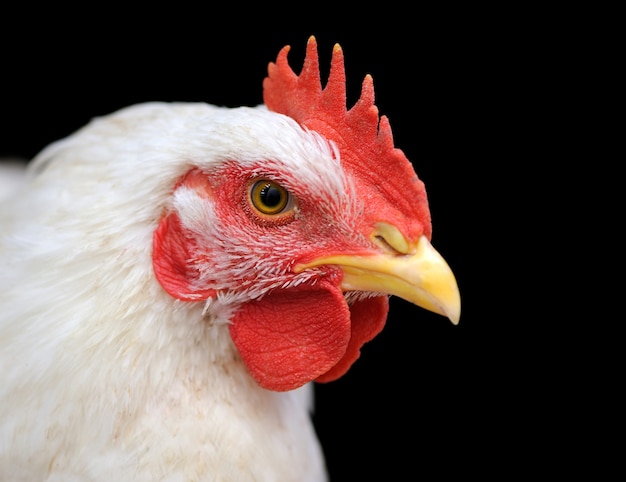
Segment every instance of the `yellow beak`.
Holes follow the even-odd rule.
[[[453,324],[458,324],[460,317],[460,295],[455,277],[445,260],[432,246],[426,237],[422,236],[416,245],[410,247],[403,238],[394,239],[386,235],[386,242],[394,248],[385,252],[365,256],[349,255],[333,255],[316,259],[309,263],[298,265],[295,271],[299,272],[312,267],[324,265],[338,265],[344,274],[341,286],[344,291],[353,290],[379,292],[398,296],[416,305],[449,318]],[[397,250],[398,245],[402,246],[401,250]],[[393,243],[388,243],[389,238]]]

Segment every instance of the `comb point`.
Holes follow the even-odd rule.
[[[367,169],[380,170],[381,175],[386,175],[387,166],[394,164],[404,173],[413,169],[401,150],[394,147],[390,124],[386,116],[379,117],[379,111],[374,102],[374,88],[372,74],[366,74],[362,82],[360,97],[348,111],[346,103],[346,82],[343,50],[338,42],[333,46],[329,77],[323,90],[321,84],[316,37],[310,36],[307,43],[306,53],[301,74],[297,76],[286,61],[288,48],[284,47],[279,53],[276,62],[278,68],[272,68],[264,82],[264,100],[268,110],[289,116],[303,126],[317,132],[336,144],[341,153],[342,161],[345,165],[357,170],[364,170],[365,163]]]

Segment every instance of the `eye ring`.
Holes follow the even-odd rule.
[[[293,209],[294,203],[293,198],[290,193],[286,189],[276,182],[268,179],[260,179],[251,184],[249,196],[251,207],[259,214],[263,216],[271,216],[283,215],[287,212]]]

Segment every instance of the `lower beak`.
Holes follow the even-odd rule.
[[[366,255],[334,255],[318,258],[310,263],[302,264],[296,267],[297,272],[313,267],[324,265],[335,265],[341,268],[343,272],[341,287],[344,291],[368,291],[384,293],[397,296],[425,309],[448,317],[454,325],[460,320],[460,295],[455,277],[445,260],[432,246],[426,237],[422,236],[412,250],[405,254],[395,252]]]

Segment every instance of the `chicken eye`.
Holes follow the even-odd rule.
[[[267,215],[275,215],[283,212],[292,205],[292,201],[291,196],[288,191],[274,181],[266,180],[259,180],[252,185],[250,193],[252,206],[262,214]]]

